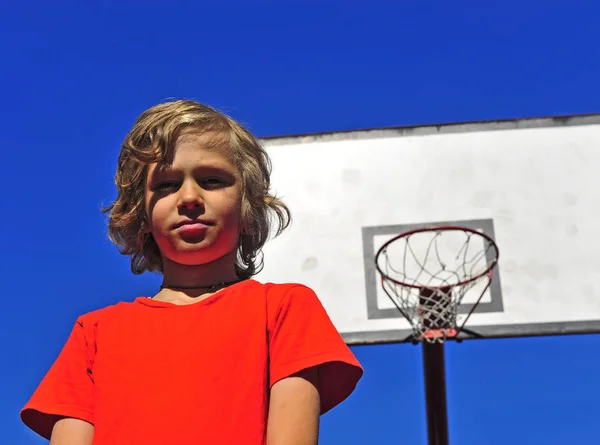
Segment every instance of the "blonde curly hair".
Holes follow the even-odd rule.
[[[173,158],[176,139],[183,129],[200,133],[215,132],[222,134],[229,146],[231,158],[239,171],[242,185],[241,230],[235,267],[238,279],[247,279],[258,273],[262,267],[262,259],[259,255],[273,228],[275,237],[288,227],[291,221],[290,211],[281,200],[270,194],[271,160],[257,139],[241,125],[229,117],[209,106],[190,100],[177,100],[156,105],[143,112],[137,119],[121,146],[115,180],[118,194],[116,200],[102,210],[108,215],[108,232],[110,240],[116,245],[121,253],[131,258],[131,269],[134,274],[140,274],[146,271],[162,272],[162,259],[158,246],[147,229],[148,223],[145,208],[145,190],[148,165],[157,162],[167,161]]]

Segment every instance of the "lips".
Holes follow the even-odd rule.
[[[205,228],[210,225],[212,225],[210,223],[206,221],[194,220],[183,220],[185,221],[181,221],[174,225],[173,229],[188,228]]]
[[[177,228],[175,229],[179,236],[185,239],[190,240],[198,240],[203,239],[206,233],[207,225],[199,222],[184,222],[186,223],[179,224]]]

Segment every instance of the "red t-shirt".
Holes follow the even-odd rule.
[[[141,297],[132,302],[120,303],[79,317],[61,353],[21,413],[23,422],[43,437],[49,438],[57,416],[74,417],[90,422],[95,426],[94,445],[245,444],[265,444],[269,389],[276,382],[306,368],[320,365],[320,395],[323,414],[350,396],[362,374],[362,368],[333,325],[312,289],[296,284],[262,284],[253,280],[247,280],[225,289],[206,299],[190,305],[177,305]]]

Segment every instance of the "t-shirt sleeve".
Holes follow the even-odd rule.
[[[68,339],[58,357],[40,383],[30,399],[21,412],[21,418],[24,424],[44,438],[49,439],[54,425],[60,418],[66,417],[77,418],[93,424],[93,413],[92,400],[94,382],[92,369],[93,369],[94,352],[93,341],[90,337],[90,326],[86,326],[85,322],[80,317],[75,324]]]
[[[276,306],[269,315],[270,386],[272,386],[278,381],[308,368],[319,366],[319,388],[321,403],[321,412],[325,413],[346,399],[354,390],[363,373],[363,369],[336,329],[317,296],[312,289],[302,285],[293,285],[281,296]]]

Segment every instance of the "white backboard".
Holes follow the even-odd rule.
[[[600,132],[600,115],[593,115],[361,131],[267,139],[262,140],[273,160],[272,188],[290,207],[294,218],[291,228],[265,246],[265,267],[256,279],[275,282],[300,282],[316,290],[332,320],[349,344],[403,341],[410,333],[409,326],[382,290],[373,262],[377,248],[391,236],[416,227],[446,224],[466,225],[489,234],[497,243],[501,254],[492,285],[467,323],[468,328],[486,337],[497,337],[600,332]]]

